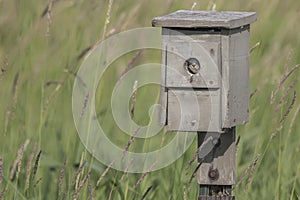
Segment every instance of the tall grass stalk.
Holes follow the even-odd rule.
[[[1,155],[0,158],[0,191],[1,189],[1,188],[3,180],[3,161]]]
[[[13,181],[16,175],[16,182],[18,182],[18,180],[19,174],[21,170],[21,166],[24,153],[26,150],[29,144],[30,140],[28,138],[18,151],[17,156],[13,164],[13,166],[10,173],[10,180]]]
[[[101,39],[97,41],[94,45],[92,49],[96,47],[101,41],[104,41],[106,34],[108,25],[110,22],[111,12],[114,0],[109,0],[104,25]],[[86,141],[89,141],[90,134],[91,128],[91,122],[93,119],[93,111],[92,113],[93,106],[90,106],[89,114],[89,121],[88,123]],[[98,53],[100,54],[99,61],[103,63],[106,62],[106,56],[105,49],[101,48],[100,48]],[[99,66],[96,70],[95,74],[94,81],[93,89],[97,88],[97,84],[99,84],[96,82],[98,73]],[[95,96],[94,95],[91,95],[91,100],[90,104],[93,105],[94,105]],[[84,157],[85,160],[87,155],[87,150],[85,150]],[[88,146],[88,144],[85,145]]]
[[[26,177],[26,181],[24,191],[26,193],[30,186],[31,171],[32,167],[32,163],[37,150],[37,145],[38,147],[37,143],[35,143],[30,155],[27,162]]]

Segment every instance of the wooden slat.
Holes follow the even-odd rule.
[[[180,10],[175,12],[168,15],[163,16],[154,18],[151,25],[158,27],[175,27],[188,28],[211,27],[226,28],[230,29],[243,26],[251,23],[257,20],[257,14],[254,12],[228,12],[220,11],[222,12],[212,11],[196,11],[184,10]]]
[[[168,114],[167,112],[168,120],[168,130],[173,131],[221,131],[220,112],[220,90],[210,91],[206,90],[199,90],[195,91],[191,90],[179,90],[181,89],[171,90],[171,88],[168,92]]]

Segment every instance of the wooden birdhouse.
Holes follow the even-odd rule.
[[[256,12],[226,12],[204,11],[192,11],[180,10],[171,14],[154,18],[152,22],[153,26],[158,27],[162,27],[162,61],[161,80],[162,86],[160,103],[162,107],[160,118],[161,124],[167,125],[169,130],[174,131],[209,131],[220,132],[224,129],[234,127],[237,125],[246,123],[249,118],[249,57],[250,23],[254,22],[257,18]]]

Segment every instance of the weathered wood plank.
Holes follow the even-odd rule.
[[[222,42],[222,92],[222,100],[224,103],[222,104],[223,126],[224,128],[228,128],[233,127],[240,124],[244,124],[248,121],[249,117],[249,98],[250,94],[249,89],[249,63],[250,57],[249,53],[250,45],[250,34],[249,30],[244,30],[244,31],[227,36],[223,35],[221,40]]]
[[[182,90],[178,89],[174,90],[170,89],[168,92],[168,130],[173,131],[221,131],[220,110],[220,90],[210,91],[206,90],[199,90],[195,91],[191,90]]]
[[[251,23],[257,20],[257,14],[254,12],[228,12],[223,11],[219,12],[215,11],[196,11],[184,10],[180,10],[173,13],[163,16],[154,18],[152,21],[152,25],[158,27],[173,27],[192,28],[203,27],[201,28],[208,27],[229,28],[229,29],[243,26]]]
[[[159,125],[164,126],[167,124],[167,96],[166,79],[166,68],[167,58],[166,54],[167,48],[168,39],[167,41],[168,35],[166,32],[168,30],[162,29],[162,59],[161,76],[161,80],[160,99],[160,103],[159,101],[161,108],[160,106],[159,121]]]

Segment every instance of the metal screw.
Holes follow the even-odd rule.
[[[218,169],[213,169],[211,168],[208,173],[208,178],[209,176],[210,180],[214,181],[218,180],[219,176],[219,172]]]

